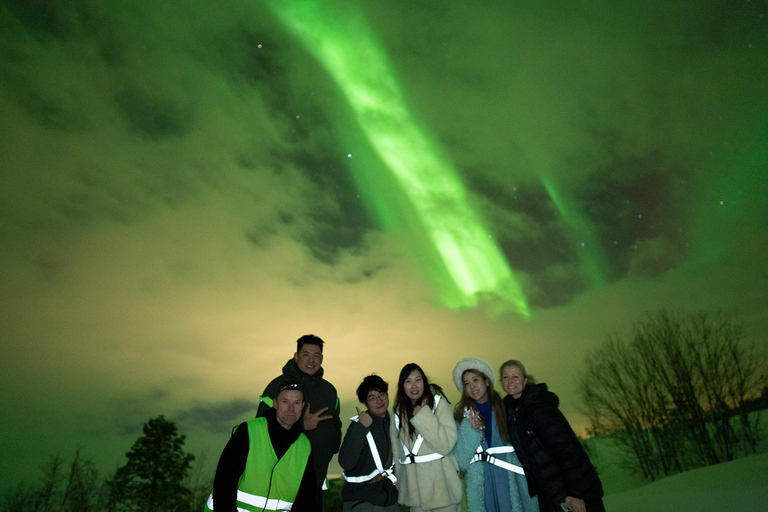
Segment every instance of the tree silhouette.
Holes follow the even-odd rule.
[[[114,478],[109,482],[110,490],[110,511],[174,512],[184,507],[185,499],[190,491],[183,485],[183,481],[195,457],[183,450],[185,436],[178,434],[175,423],[165,419],[162,415],[144,424],[143,435],[134,444],[126,455],[128,463],[118,468]]]
[[[702,466],[729,460],[755,451],[760,438],[758,414],[750,414],[749,401],[758,396],[764,384],[765,362],[747,339],[741,323],[724,314],[671,314],[662,310],[647,316],[635,325],[633,334],[628,340],[614,335],[587,356],[579,386],[592,433],[612,435],[624,450],[627,466],[649,480]]]

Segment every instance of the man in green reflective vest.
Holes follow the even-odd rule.
[[[221,455],[214,480],[213,491],[206,504],[205,511],[226,512],[251,511],[271,511],[318,512],[320,504],[310,442],[301,430],[300,422],[305,404],[303,387],[298,382],[287,380],[280,384],[273,406],[261,416],[242,423],[236,428]]]

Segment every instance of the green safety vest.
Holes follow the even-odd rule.
[[[311,450],[310,442],[302,432],[298,438],[288,449],[282,458],[278,460],[270,440],[266,418],[260,417],[249,420],[247,424],[249,439],[249,450],[244,471],[239,480],[237,494],[237,506],[239,510],[256,512],[264,510],[289,511],[298,492]],[[211,493],[204,509],[207,512],[214,510],[213,497]]]

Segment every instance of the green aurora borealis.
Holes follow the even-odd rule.
[[[178,422],[194,453],[207,452],[211,468],[232,425],[252,414],[260,391],[293,353],[295,338],[311,331],[327,340],[324,371],[340,392],[344,416],[354,414],[354,390],[362,377],[376,371],[392,384],[403,364],[417,361],[455,400],[450,371],[463,356],[484,357],[494,368],[509,357],[521,360],[559,395],[564,413],[580,426],[574,382],[586,353],[611,334],[626,332],[647,310],[725,311],[740,318],[761,351],[768,350],[768,79],[768,4],[755,0],[610,3],[593,0],[570,2],[240,1],[199,4],[178,1],[68,2],[0,2],[0,323],[1,482],[29,481],[49,454],[69,458],[79,444],[105,474],[116,466],[146,420],[161,413]]]
[[[413,210],[416,218],[410,225],[424,231],[423,238],[432,242],[439,259],[429,258],[422,262],[422,268],[433,269],[432,275],[448,274],[449,279],[438,279],[438,286],[444,303],[450,307],[469,307],[477,305],[477,293],[494,294],[512,306],[516,312],[527,318],[530,314],[523,294],[513,277],[508,264],[475,213],[467,203],[467,193],[447,157],[437,143],[416,123],[403,98],[393,70],[362,15],[354,5],[335,6],[329,2],[278,2],[271,2],[279,16],[317,57],[344,93],[362,130],[409,200],[410,208],[395,209],[385,196],[380,199],[384,178],[364,169],[359,169],[358,181],[365,197],[371,197],[371,204],[382,225],[398,227],[397,217],[407,215],[407,210]],[[432,251],[420,250],[420,254],[431,255]]]

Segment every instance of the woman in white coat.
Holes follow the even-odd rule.
[[[408,363],[401,371],[398,381],[398,388],[394,406],[394,419],[390,428],[400,503],[409,507],[412,512],[430,511],[439,512],[461,512],[462,487],[457,463],[451,452],[457,439],[457,430],[450,407],[439,386],[429,383],[422,369],[416,363]]]

